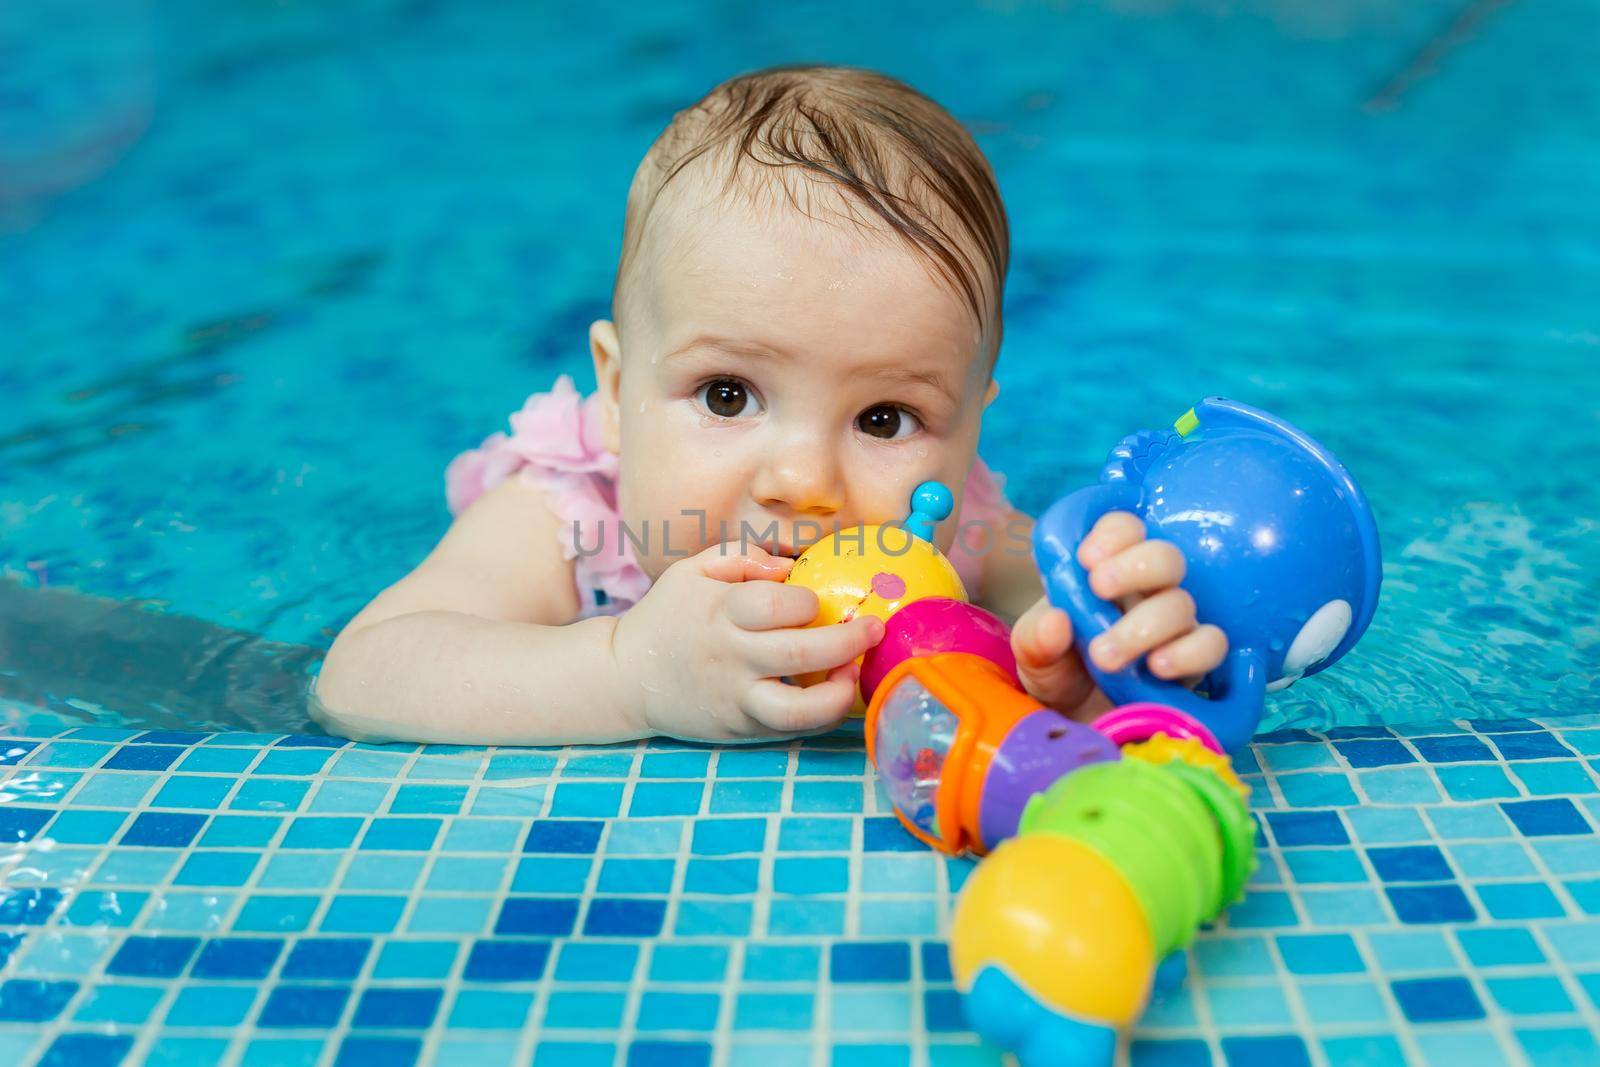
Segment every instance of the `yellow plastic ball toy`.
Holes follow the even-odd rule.
[[[950,490],[938,483],[923,483],[913,495],[912,512],[905,526],[871,525],[842,530],[813,544],[797,560],[786,581],[811,589],[819,598],[819,611],[811,626],[831,625],[869,614],[885,620],[904,605],[930,596],[967,601],[963,583],[950,561],[932,544],[933,525],[950,514]],[[794,679],[803,686],[824,680],[825,673],[812,673]],[[858,693],[852,714],[863,715],[866,708]]]

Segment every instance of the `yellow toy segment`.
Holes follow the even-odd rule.
[[[1164,733],[1157,733],[1146,741],[1124,745],[1122,751],[1124,757],[1137,759],[1154,764],[1180,762],[1212,772],[1241,797],[1248,800],[1251,791],[1238,777],[1227,757],[1211,750],[1196,738],[1176,739]]]
[[[1117,870],[1096,852],[1069,838],[1047,833],[1020,836],[1004,842],[969,876],[957,904],[950,937],[952,969],[958,986],[965,992],[985,964],[999,965],[1040,1003],[1075,1016],[1128,1026],[1145,1008],[1156,963],[1150,930],[1137,899]]]
[[[966,591],[955,569],[936,547],[899,527],[874,525],[848,529],[828,536],[812,545],[798,558],[786,581],[811,589],[819,598],[819,611],[811,627],[848,621],[860,615],[872,615],[885,620],[905,604],[927,597],[943,597],[966,601]],[[823,681],[824,674],[816,673],[795,678],[801,685]],[[866,707],[858,695],[852,714],[863,715]]]
[[[885,619],[906,603],[934,595],[966,601],[966,592],[953,566],[933,545],[895,526],[865,526],[829,535],[808,548],[796,562],[786,581],[814,590],[821,603],[813,626],[844,622],[864,613]]]

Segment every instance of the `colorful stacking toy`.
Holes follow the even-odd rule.
[[[1354,645],[1374,613],[1380,576],[1376,529],[1361,491],[1337,460],[1297,429],[1266,413],[1214,397],[1188,411],[1172,432],[1144,432],[1124,439],[1108,458],[1101,485],[1072,494],[1050,509],[1035,530],[1035,553],[1051,602],[1071,615],[1079,651],[1102,689],[1121,705],[1087,725],[1069,720],[1023,691],[1003,621],[966,602],[960,580],[932,543],[934,525],[950,514],[950,493],[936,482],[919,486],[905,527],[868,527],[821,541],[798,560],[790,579],[818,591],[820,625],[868,612],[885,619],[885,638],[860,661],[867,750],[898,816],[911,833],[941,852],[988,854],[964,885],[951,928],[951,966],[971,1025],[990,1041],[1016,1053],[1024,1067],[1103,1067],[1114,1059],[1119,1032],[1137,1020],[1155,987],[1182,978],[1183,947],[1240,895],[1255,865],[1253,825],[1244,788],[1225,753],[1243,747],[1261,716],[1265,692],[1327,667]],[[1142,664],[1102,673],[1085,654],[1088,642],[1115,622],[1117,609],[1092,594],[1075,550],[1099,516],[1118,508],[1143,516],[1150,537],[1172,540],[1184,550],[1200,620],[1220,624],[1230,637],[1229,659],[1195,693],[1151,675]]]

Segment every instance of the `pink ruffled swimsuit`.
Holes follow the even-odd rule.
[[[511,433],[494,432],[478,447],[456,456],[446,471],[446,497],[451,514],[458,514],[484,493],[514,474],[546,490],[551,508],[561,521],[558,535],[565,559],[573,560],[582,617],[621,613],[642,598],[651,584],[623,537],[617,503],[618,456],[603,448],[598,396],[581,397],[569,376],[562,375],[549,392],[531,394],[521,410],[510,416]],[[997,476],[975,457],[965,488],[957,529],[978,521],[997,531],[1003,528],[1010,511]],[[976,592],[982,559],[957,538],[948,555],[969,592]]]

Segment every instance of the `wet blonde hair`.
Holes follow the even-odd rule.
[[[650,216],[663,190],[692,163],[705,157],[723,170],[727,193],[755,174],[774,180],[793,206],[816,218],[805,179],[837,188],[854,222],[883,224],[929,262],[937,275],[962,297],[998,347],[1001,321],[1000,299],[1009,262],[1009,233],[1005,211],[992,170],[968,131],[940,105],[896,79],[859,68],[792,65],[743,74],[718,85],[693,106],[677,114],[646,154],[631,184],[612,310],[618,321]]]

